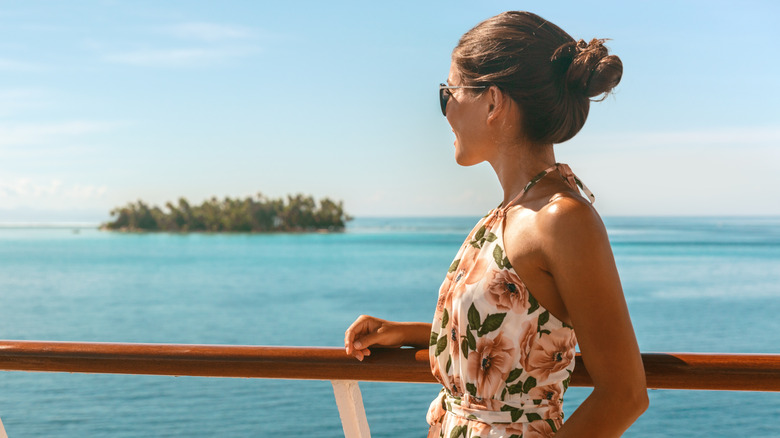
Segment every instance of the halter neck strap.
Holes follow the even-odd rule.
[[[581,190],[587,197],[591,204],[595,204],[595,196],[583,182],[576,176],[568,165],[563,163],[557,163],[556,165],[561,175],[571,188],[576,191]]]
[[[505,206],[501,207],[500,209],[505,211],[509,208],[517,203],[521,199],[523,195],[548,174],[556,170],[557,169],[563,179],[573,190],[578,191],[582,190],[592,205],[595,201],[595,197],[593,194],[581,180],[575,175],[567,164],[557,163],[556,164],[544,170],[533,177],[520,192],[520,193]]]

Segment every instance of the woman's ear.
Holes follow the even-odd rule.
[[[497,86],[490,86],[486,92],[487,96],[486,96],[488,108],[487,121],[488,123],[492,123],[498,120],[501,115],[506,111],[508,102],[507,97]]]

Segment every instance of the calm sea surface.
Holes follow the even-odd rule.
[[[342,346],[344,330],[361,312],[395,320],[431,321],[439,285],[461,242],[477,218],[365,219],[354,220],[345,234],[214,235],[118,234],[85,229],[0,228],[0,339],[35,340],[324,346]],[[780,353],[780,218],[610,218],[606,221],[641,350],[645,351]],[[10,437],[144,437],[209,436],[232,437],[277,436],[343,437],[330,382],[207,378],[2,372],[0,376],[0,416]],[[630,437],[715,436],[780,437],[780,393],[685,391],[650,391],[651,409],[624,435]],[[426,434],[425,411],[440,388],[427,384],[360,383],[373,437],[422,437]],[[574,387],[567,392],[566,413],[571,413],[590,391]]]

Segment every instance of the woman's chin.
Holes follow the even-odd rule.
[[[479,163],[473,160],[469,159],[470,158],[457,153],[457,150],[455,154],[455,159],[456,163],[462,166],[466,167],[474,165]]]

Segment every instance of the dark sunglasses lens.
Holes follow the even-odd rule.
[[[440,106],[441,106],[442,113],[446,118],[446,108],[449,97],[449,93],[448,93],[446,88],[440,88],[439,91]]]

